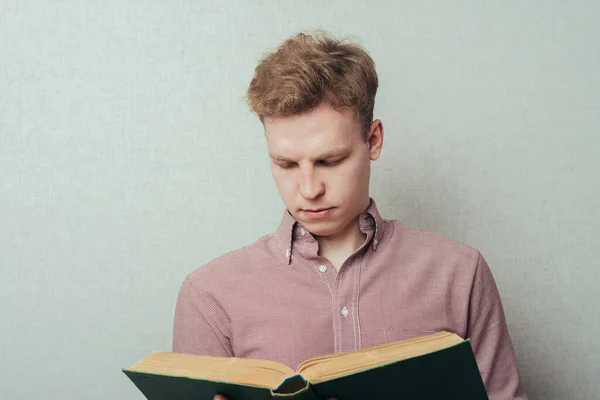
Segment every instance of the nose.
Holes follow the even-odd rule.
[[[300,194],[305,198],[309,200],[313,200],[324,194],[325,190],[325,186],[323,181],[318,175],[314,168],[308,167],[302,171],[300,175],[299,190]]]

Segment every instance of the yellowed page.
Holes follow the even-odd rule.
[[[264,360],[202,356],[156,351],[132,366],[127,370],[162,375],[212,380],[267,387],[274,389],[288,376],[296,373],[285,365],[276,362]]]
[[[312,358],[302,363],[298,368],[298,372],[302,374],[304,378],[314,383],[335,377],[382,365],[394,361],[408,358],[442,349],[463,342],[462,338],[455,334],[443,331],[434,334],[350,352],[344,352]]]

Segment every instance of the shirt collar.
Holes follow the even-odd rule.
[[[383,236],[385,227],[384,222],[378,210],[374,200],[370,199],[370,206],[359,217],[359,229],[364,233],[374,230],[371,242],[372,249],[375,251],[380,243]],[[291,263],[291,260],[294,236],[294,229],[300,225],[286,208],[279,226],[276,231],[275,237],[280,250],[288,265]]]

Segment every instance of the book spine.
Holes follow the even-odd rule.
[[[287,394],[273,393],[273,398],[283,400],[283,399],[292,400],[319,400],[319,398],[316,394],[312,388],[312,387],[309,383],[306,388],[302,390],[295,393]]]

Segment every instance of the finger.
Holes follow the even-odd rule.
[[[227,398],[221,395],[217,395],[219,394],[215,395],[214,399],[212,400],[228,400]]]

